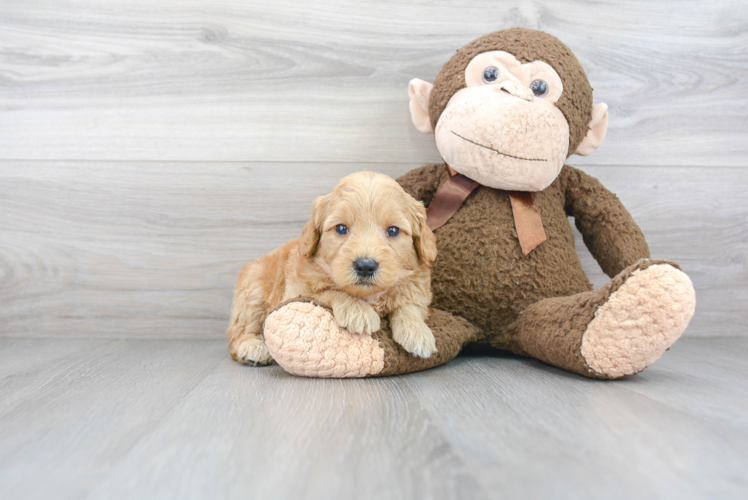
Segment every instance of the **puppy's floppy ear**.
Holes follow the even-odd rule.
[[[304,227],[299,242],[299,250],[301,255],[308,258],[312,257],[316,251],[321,234],[322,226],[326,216],[327,202],[327,196],[321,196],[316,198],[313,204],[311,217]]]
[[[413,234],[414,246],[421,261],[428,266],[432,265],[436,258],[437,252],[434,234],[426,223],[426,210],[422,202],[416,200],[408,195],[413,229]]]

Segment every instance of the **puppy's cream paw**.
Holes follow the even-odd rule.
[[[416,357],[427,358],[437,352],[434,335],[429,327],[421,320],[416,321],[393,321],[392,328],[393,340],[404,348],[408,352]]]
[[[364,334],[369,335],[379,330],[381,321],[379,316],[370,305],[362,301],[356,300],[337,307],[333,306],[333,314],[336,321],[340,326],[352,333]]]
[[[266,345],[263,339],[257,336],[249,336],[238,341],[230,351],[232,357],[243,364],[260,365],[266,365],[272,363],[272,358]]]

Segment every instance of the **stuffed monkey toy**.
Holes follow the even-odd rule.
[[[280,305],[265,319],[264,334],[271,356],[292,374],[321,377],[359,377],[401,374],[436,367],[454,358],[466,344],[479,343],[538,359],[577,374],[600,379],[615,379],[636,374],[657,360],[682,334],[695,310],[695,293],[691,282],[676,263],[651,259],[643,233],[618,198],[593,177],[563,163],[569,155],[593,153],[605,137],[608,120],[607,104],[593,104],[592,90],[584,70],[570,49],[556,38],[541,31],[515,28],[484,35],[462,48],[443,66],[433,85],[415,78],[409,83],[410,109],[414,125],[421,132],[433,134],[445,163],[418,168],[397,179],[406,191],[427,206],[428,225],[434,230],[438,252],[432,271],[433,300],[427,323],[436,337],[437,352],[427,358],[413,357],[392,341],[385,318],[381,330],[371,336],[352,334],[338,326],[326,306],[301,298]],[[611,280],[599,290],[593,290],[577,255],[568,216],[573,217],[587,247]]]

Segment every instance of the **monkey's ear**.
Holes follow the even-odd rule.
[[[321,234],[321,227],[325,218],[326,204],[326,196],[322,196],[315,199],[312,209],[312,214],[309,220],[304,227],[299,242],[299,251],[302,256],[309,258],[313,256],[317,248]]]
[[[599,103],[594,106],[592,112],[592,118],[589,124],[589,129],[585,137],[577,148],[575,154],[586,156],[592,153],[602,142],[606,135],[608,123],[608,105],[604,103]]]
[[[409,93],[410,101],[409,106],[413,123],[418,130],[423,133],[432,133],[433,129],[431,123],[428,112],[430,96],[433,85],[425,81],[418,79],[412,79],[409,83]]]

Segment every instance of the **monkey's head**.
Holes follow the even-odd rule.
[[[606,103],[593,106],[591,86],[581,65],[569,48],[556,38],[544,32],[520,28],[513,28],[485,35],[463,47],[444,65],[433,84],[417,79],[411,81],[409,87],[411,117],[416,127],[423,133],[435,133],[437,147],[445,161],[458,172],[482,184],[493,188],[518,191],[540,191],[549,186],[559,174],[566,158],[572,154],[588,155],[597,148],[604,138],[607,128],[608,116]]]

